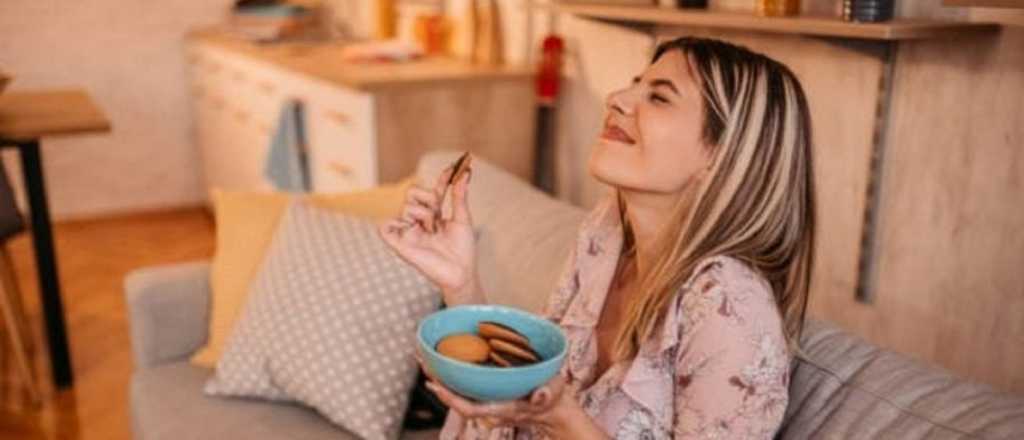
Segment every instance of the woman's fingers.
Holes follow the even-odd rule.
[[[403,208],[403,217],[410,211],[416,212],[416,219],[424,228],[427,232],[434,233],[437,228],[436,220],[440,209],[438,202],[440,200],[434,192],[423,187],[413,186],[408,189],[406,193],[406,202]]]
[[[417,224],[401,219],[393,219],[385,221],[378,225],[378,232],[383,241],[397,253],[401,257],[408,262],[413,263],[415,258],[419,253],[416,243],[422,238],[422,233]]]
[[[533,392],[530,397],[530,404],[536,406],[547,406],[551,399],[551,393],[548,387],[544,386]]]
[[[432,210],[420,204],[407,204],[403,209],[401,218],[408,222],[417,223],[423,226],[424,230],[430,233],[434,233],[436,228],[435,217],[435,211]]]
[[[530,419],[533,414],[527,410],[523,401],[517,401],[478,403],[472,402],[456,394],[437,382],[431,381],[425,384],[437,397],[449,407],[465,417],[472,418],[488,418],[493,423],[504,425],[513,425]]]
[[[471,218],[468,205],[468,200],[469,184],[472,173],[472,169],[468,169],[459,180],[454,185],[452,197],[453,211],[453,221],[464,224],[471,224]]]
[[[454,171],[454,165],[451,165],[444,169],[444,170],[438,177],[435,183],[433,190],[438,200],[440,200],[444,192],[451,175]]]
[[[432,209],[437,209],[439,198],[435,192],[428,188],[417,186],[411,186],[406,193],[406,203],[414,203],[422,205]]]
[[[537,389],[530,395],[528,400],[532,408],[537,409],[547,409],[557,402],[564,390],[565,384],[565,377],[559,374]]]
[[[391,247],[397,249],[403,233],[408,224],[398,219],[393,219],[382,222],[378,225],[379,236]]]

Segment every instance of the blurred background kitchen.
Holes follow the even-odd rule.
[[[810,312],[882,347],[912,356],[1003,391],[1024,393],[1024,84],[1024,2],[1009,0],[935,0],[880,2],[876,9],[854,9],[856,1],[826,0],[780,1],[744,0],[673,1],[405,0],[178,1],[174,2],[7,0],[0,2],[0,73],[11,80],[0,96],[0,137],[4,142],[3,163],[12,186],[5,192],[24,215],[4,240],[12,275],[4,284],[7,307],[0,360],[0,438],[129,439],[128,382],[132,361],[121,281],[127,271],[141,266],[211,257],[215,247],[214,224],[208,208],[211,189],[332,193],[363,190],[411,176],[422,153],[438,149],[468,150],[572,204],[590,208],[606,190],[588,175],[586,158],[603,120],[605,94],[628,83],[647,63],[656,40],[686,33],[727,39],[771,55],[792,67],[805,85],[813,114],[820,221]],[[46,261],[48,244],[39,208],[30,216],[30,206],[49,206],[55,261]],[[33,183],[32,156],[40,160],[42,181]],[[22,373],[18,353],[27,353],[31,381]],[[66,335],[68,359],[62,359],[58,333]]]

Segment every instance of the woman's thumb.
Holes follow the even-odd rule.
[[[551,397],[551,391],[547,386],[543,386],[533,392],[530,398],[530,403],[534,405],[543,406],[547,404]]]

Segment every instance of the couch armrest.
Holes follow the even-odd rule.
[[[131,333],[132,350],[136,368],[145,369],[187,356],[202,346],[207,340],[209,316],[209,273],[210,267],[208,262],[187,263],[149,267],[133,271],[125,277],[124,286]]]

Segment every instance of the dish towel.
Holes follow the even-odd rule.
[[[275,133],[270,144],[265,164],[264,175],[278,191],[298,192],[305,192],[310,190],[310,182],[307,163],[306,143],[303,110],[302,102],[296,100],[292,100],[285,103],[281,111]]]

